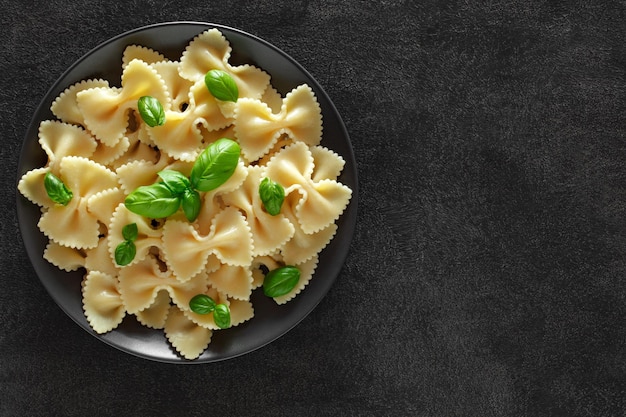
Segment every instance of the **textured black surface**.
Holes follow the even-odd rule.
[[[626,163],[626,4],[622,1],[346,1],[336,4],[303,1],[75,2],[54,0],[45,2],[0,2],[0,124],[4,221],[0,222],[2,257],[0,304],[0,416],[169,415],[314,416],[623,416],[626,408]],[[358,163],[360,192],[357,230],[346,264],[329,294],[307,319],[282,338],[255,352],[230,361],[198,366],[161,365],[122,353],[88,335],[60,310],[43,288],[24,255],[14,209],[17,159],[29,119],[47,90],[69,65],[100,42],[134,27],[171,20],[199,20],[234,26],[276,44],[308,69],[330,95],[348,127]]]

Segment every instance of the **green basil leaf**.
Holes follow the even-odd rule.
[[[199,214],[201,209],[201,201],[199,193],[195,190],[189,188],[183,193],[182,200],[182,208],[185,215],[189,222],[195,221]]]
[[[138,236],[138,227],[136,223],[132,223],[125,225],[122,230],[122,235],[124,239],[131,242],[136,240]]]
[[[265,209],[270,215],[274,216],[280,213],[280,210],[285,198],[285,193],[284,189],[281,185],[267,177],[262,180],[259,186],[259,195]]]
[[[181,198],[177,196],[162,182],[146,186],[141,186],[127,196],[124,203],[127,209],[134,213],[150,218],[155,218],[155,219],[168,217],[176,212],[180,206],[181,202]]]
[[[135,257],[136,253],[136,248],[135,243],[129,240],[125,240],[118,245],[115,250],[115,260],[118,265],[123,266],[127,265],[132,262]]]
[[[190,300],[189,305],[190,309],[195,313],[203,315],[208,314],[214,311],[216,304],[214,300],[209,296],[205,294],[197,294]]]
[[[153,127],[160,126],[164,124],[166,120],[165,115],[164,109],[162,105],[159,100],[151,96],[141,96],[138,101],[138,109],[141,116],[143,120],[148,126]]]
[[[278,268],[271,271],[265,276],[263,284],[263,290],[265,295],[269,297],[278,297],[289,293],[297,284],[300,278],[300,270],[294,266],[285,266]]]
[[[61,205],[66,206],[70,202],[73,197],[73,193],[67,187],[59,178],[50,172],[47,172],[44,178],[44,183],[45,189],[50,199],[54,202]]]
[[[224,329],[231,327],[231,319],[229,307],[224,304],[217,304],[213,312],[214,321],[219,328]]]
[[[199,191],[210,191],[218,187],[227,181],[232,175],[237,167],[239,161],[240,149],[239,145],[235,141],[225,138],[221,138],[214,142],[204,149],[195,162],[192,168],[190,179],[192,187]]]
[[[218,100],[236,102],[238,98],[239,93],[237,85],[234,79],[229,74],[224,71],[215,69],[207,72],[205,76],[205,84],[211,94]]]
[[[189,179],[183,174],[178,171],[172,170],[164,170],[157,173],[157,175],[161,178],[168,188],[170,188],[175,195],[182,195],[187,189],[191,187]]]

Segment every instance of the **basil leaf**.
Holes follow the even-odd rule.
[[[289,293],[297,284],[300,278],[300,270],[294,266],[285,266],[278,268],[271,271],[265,276],[263,284],[263,290],[265,295],[269,297],[278,297]]]
[[[284,189],[281,185],[267,177],[262,180],[259,186],[259,195],[265,209],[270,215],[274,216],[279,214],[280,210],[285,198],[285,193]]]
[[[195,221],[199,214],[201,209],[201,201],[199,193],[195,190],[189,188],[183,193],[182,200],[182,208],[185,215],[189,222]]]
[[[138,236],[138,228],[136,223],[132,223],[125,225],[122,230],[122,235],[124,239],[131,242],[136,240]]]
[[[214,300],[209,296],[205,294],[197,294],[190,300],[189,305],[190,309],[195,313],[203,315],[208,314],[214,311],[216,304]]]
[[[191,187],[190,181],[186,176],[179,172],[174,170],[164,170],[157,173],[157,175],[161,178],[168,188],[170,188],[175,195],[182,195],[187,189]]]
[[[160,126],[165,123],[165,113],[162,105],[159,100],[151,96],[141,96],[138,101],[138,109],[141,116],[143,120],[148,126],[153,127]]]
[[[211,94],[218,100],[236,102],[239,94],[237,85],[233,78],[227,73],[224,71],[215,69],[207,72],[204,80],[206,86]]]
[[[136,253],[136,248],[135,243],[129,240],[125,240],[118,245],[115,250],[115,260],[118,265],[123,266],[127,265],[132,262],[135,257]]]
[[[236,141],[225,138],[221,138],[214,142],[204,149],[195,162],[191,172],[190,179],[192,187],[199,191],[210,191],[218,187],[227,181],[235,171],[239,162],[240,148]]]
[[[213,312],[214,321],[219,328],[224,329],[231,327],[231,319],[229,307],[224,304],[217,304]]]
[[[67,187],[59,178],[50,172],[47,172],[44,178],[44,183],[45,189],[49,197],[53,202],[66,206],[70,202],[73,197],[73,193]]]
[[[134,213],[150,218],[162,218],[167,217],[175,213],[180,206],[181,202],[180,197],[176,196],[166,184],[160,182],[146,186],[141,186],[127,196],[124,203],[127,209]]]

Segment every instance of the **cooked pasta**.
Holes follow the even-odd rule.
[[[313,90],[304,83],[283,96],[271,85],[269,74],[252,65],[230,65],[230,42],[216,29],[208,30],[191,40],[178,61],[171,61],[158,51],[139,45],[128,45],[121,58],[122,74],[118,87],[112,80],[84,80],[68,87],[52,103],[51,110],[56,119],[41,122],[37,138],[48,163],[24,174],[17,187],[22,195],[42,210],[37,226],[49,241],[42,257],[63,271],[84,270],[81,288],[83,308],[88,323],[97,334],[115,330],[130,315],[146,327],[162,330],[173,349],[186,359],[197,359],[209,346],[213,333],[221,329],[216,315],[195,313],[190,307],[191,298],[201,293],[230,309],[230,326],[237,326],[255,317],[251,294],[262,285],[266,271],[288,265],[298,267],[301,278],[288,293],[273,297],[276,304],[284,304],[302,292],[314,276],[320,253],[336,235],[338,219],[348,205],[352,191],[337,180],[346,163],[341,156],[320,144],[322,133],[322,113]],[[194,163],[204,149],[221,138],[228,138],[239,144],[239,160],[229,178],[216,188],[198,193],[199,205],[197,216],[190,221],[183,209],[165,218],[150,218],[131,211],[124,202],[133,191],[158,182],[161,171],[174,170],[189,178]],[[206,72],[216,69],[226,72],[235,81],[240,95],[236,102],[221,101],[213,96],[203,81]],[[280,185],[286,194],[279,213],[269,214],[258,192],[262,181],[268,178]],[[155,97],[162,106],[166,123],[152,127],[142,119],[138,101],[143,96]],[[67,201],[58,202],[45,185],[50,176],[58,179],[69,194]],[[133,258],[122,263],[116,256],[119,246],[132,244]],[[127,225],[136,227],[131,238],[126,233]]]

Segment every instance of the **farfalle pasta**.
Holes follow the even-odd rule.
[[[302,85],[289,92],[283,101],[279,113],[273,113],[269,105],[258,100],[244,98],[237,101],[235,109],[235,134],[242,148],[243,155],[250,161],[255,161],[267,153],[278,140],[283,133],[297,141],[301,141],[308,145],[317,145],[321,141],[322,129],[322,122],[321,109],[310,86]]]
[[[19,193],[41,209],[38,227],[49,241],[42,257],[63,271],[85,270],[80,288],[86,320],[96,333],[107,333],[133,317],[146,328],[161,329],[172,347],[185,359],[197,358],[208,348],[214,332],[223,328],[216,310],[204,315],[190,307],[193,297],[203,294],[229,310],[229,326],[240,325],[254,318],[253,292],[263,286],[267,272],[289,266],[299,270],[299,279],[293,286],[273,299],[279,305],[294,299],[313,278],[321,252],[335,236],[337,220],[349,203],[352,191],[337,180],[345,164],[344,158],[322,145],[322,113],[313,90],[304,83],[282,96],[272,85],[269,73],[252,65],[231,65],[231,45],[218,29],[210,29],[191,40],[178,61],[169,60],[161,52],[139,45],[128,45],[120,58],[121,80],[88,79],[70,86],[55,99],[50,108],[56,119],[40,122],[39,143],[48,163],[24,174],[18,184]],[[183,179],[194,175],[194,164],[203,152],[224,137],[237,143],[240,154],[228,178],[211,190],[197,190],[197,213],[191,219],[185,207],[161,218],[136,213],[126,203],[135,190],[157,184],[164,172],[174,172]],[[236,101],[223,101],[210,90],[204,76],[211,70],[220,70],[233,79],[239,92]],[[269,213],[259,190],[266,179],[285,190],[279,213]],[[156,126],[145,121],[139,101],[145,95],[156,99],[161,106],[166,121]],[[117,252],[120,247],[132,247],[132,258],[121,262]]]

